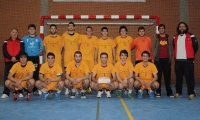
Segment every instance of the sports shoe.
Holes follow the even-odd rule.
[[[105,92],[107,96],[107,98],[110,98],[111,97],[110,90],[106,90]]]
[[[124,90],[124,94],[127,95],[128,94],[128,90]]]
[[[99,90],[97,94],[97,98],[101,98],[101,96],[103,93],[104,92]]]
[[[31,98],[31,94],[29,92],[26,96],[26,100],[29,101],[33,100]]]
[[[12,101],[16,101],[18,97],[18,94],[14,93],[13,94]]]
[[[75,98],[75,96],[76,92],[71,92],[71,94],[70,98],[73,98],[71,99]]]
[[[66,95],[70,94],[69,93],[69,92],[68,88],[64,88],[66,89],[65,94]]]
[[[174,98],[178,98],[182,96],[181,94],[177,93],[174,95]]]
[[[156,93],[156,97],[159,98],[161,97],[161,94],[160,93]]]
[[[85,91],[88,93],[92,93],[92,89],[90,87]]]
[[[38,96],[40,96],[39,92],[37,91],[39,90],[37,90],[33,92],[33,95]]]
[[[149,98],[154,98],[154,93],[151,89],[149,92]]]
[[[117,90],[116,93],[117,96],[120,97],[122,92],[121,90]]]
[[[144,97],[141,95],[143,95],[143,91],[142,90],[138,90],[138,98],[141,99]]]
[[[86,99],[86,97],[85,92],[81,92],[81,99]]]
[[[47,91],[46,93],[42,93],[42,95],[41,99],[44,100],[46,99],[49,94]]]
[[[196,95],[194,94],[190,94],[189,97],[190,100],[192,100],[196,98]]]
[[[169,97],[174,98],[174,94],[170,94],[170,95],[167,96]]]
[[[60,100],[60,93],[55,92],[57,93],[55,93],[55,98],[56,100]]]
[[[128,96],[130,99],[134,99],[134,97],[132,93],[128,93]]]
[[[24,97],[22,93],[19,93],[18,98],[20,98]]]
[[[79,91],[77,89],[76,91],[76,95],[79,95]]]
[[[7,98],[9,96],[7,94],[3,94],[1,97],[2,98]]]

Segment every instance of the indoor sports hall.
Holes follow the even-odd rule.
[[[128,29],[127,34],[134,39],[138,36],[138,27],[144,26],[145,30],[145,35],[150,37],[153,41],[158,33],[158,26],[163,23],[166,27],[166,33],[173,38],[177,33],[177,25],[181,22],[187,23],[190,32],[195,35],[198,42],[200,38],[199,25],[200,27],[200,15],[198,12],[200,1],[198,0],[115,0],[15,0],[0,0],[0,34],[1,32],[0,40],[1,40],[0,44],[2,48],[5,41],[10,38],[12,29],[14,28],[18,29],[18,37],[21,39],[28,34],[27,26],[30,24],[36,24],[36,35],[40,37],[43,40],[49,33],[49,25],[53,24],[57,25],[57,34],[61,36],[64,33],[68,31],[68,23],[72,21],[75,25],[75,33],[84,34],[87,26],[91,26],[93,29],[93,34],[99,38],[101,38],[101,27],[108,27],[108,37],[114,40],[116,36],[120,36],[119,29],[121,25],[125,25]],[[134,99],[129,98],[126,91],[123,91],[121,97],[117,97],[115,90],[111,92],[111,98],[107,98],[105,93],[102,94],[101,98],[97,98],[97,91],[86,92],[86,99],[81,99],[80,92],[76,94],[75,98],[71,100],[70,95],[65,95],[66,89],[61,90],[60,100],[55,100],[55,91],[51,91],[46,100],[41,100],[41,96],[36,96],[32,94],[32,101],[27,101],[25,97],[19,98],[15,101],[12,101],[12,91],[7,98],[0,98],[0,119],[3,120],[58,120],[200,120],[200,72],[200,54],[199,49],[195,55],[194,66],[194,73],[196,98],[193,100],[189,100],[186,81],[186,76],[183,77],[183,83],[182,96],[179,98],[168,97],[166,91],[164,81],[162,76],[162,96],[150,99],[148,93],[144,90],[143,98],[139,99],[135,90],[132,91]],[[5,56],[2,49],[0,60],[1,69],[0,70],[0,94],[2,96],[4,89]],[[175,59],[172,59],[171,68],[171,87],[174,94],[176,93]],[[39,67],[46,61],[46,56],[44,52],[39,55]],[[131,50],[131,51],[131,61],[135,67],[135,55],[136,49]],[[62,53],[62,68],[65,72],[63,56],[64,58],[64,53]],[[66,76],[62,75],[62,80],[64,80]]]

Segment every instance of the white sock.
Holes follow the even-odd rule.
[[[76,92],[76,89],[72,89],[72,92]]]
[[[41,89],[42,93],[46,93],[48,92],[43,89]]]
[[[58,90],[57,93],[61,93],[61,90]]]
[[[128,92],[129,94],[132,93],[132,90],[129,90]]]
[[[85,90],[82,89],[81,92],[84,93],[85,93]]]
[[[142,92],[144,90],[141,89],[138,91]]]

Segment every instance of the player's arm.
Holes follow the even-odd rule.
[[[15,75],[13,74],[10,72],[9,71],[8,78],[8,79],[12,81],[13,82],[17,82],[13,76]]]
[[[131,71],[129,75],[129,76],[126,77],[126,79],[134,78],[133,77],[133,72]]]
[[[61,80],[61,76],[62,74],[58,75],[57,76],[57,77],[53,79],[50,79],[51,82],[57,82]]]
[[[157,80],[158,78],[157,73],[154,73],[153,75],[153,79],[151,81],[153,82]]]
[[[72,83],[74,79],[70,77],[70,72],[66,72],[66,79],[72,81]]]
[[[92,75],[92,80],[93,82],[97,82],[96,79],[96,73],[93,72]]]
[[[116,78],[115,72],[112,72],[112,77],[111,82],[113,82],[117,79]]]
[[[80,43],[76,44],[78,45],[78,50],[80,50],[81,43],[80,45]]]
[[[113,60],[113,65],[115,65],[116,59],[116,57],[115,48],[112,48]]]
[[[95,51],[95,62],[97,65],[98,61],[98,48],[96,48]]]
[[[61,55],[64,47],[61,47],[60,50]]]
[[[18,80],[18,81],[22,81],[20,82],[28,80],[32,78],[33,78],[33,72],[29,72],[28,76],[25,77]]]
[[[141,82],[142,83],[144,83],[144,79],[143,81],[140,77],[139,79],[139,73],[135,72],[135,79]]]
[[[85,73],[85,76],[77,79],[78,83],[79,82],[81,81],[89,78],[89,73],[87,73],[89,72]]]
[[[116,72],[116,77],[119,82],[122,83],[122,81],[119,75],[119,72]]]
[[[40,73],[39,76],[39,80],[43,81],[44,83],[46,79],[44,79],[44,74]]]

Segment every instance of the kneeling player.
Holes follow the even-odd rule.
[[[133,68],[134,70],[132,63],[129,61],[127,61],[128,53],[126,50],[121,50],[120,53],[120,60],[122,61],[117,62],[115,65],[115,69],[116,75],[118,82],[119,86],[118,84],[118,89],[116,93],[117,93],[117,96],[121,96],[122,89],[123,90],[125,89],[128,90],[128,97],[132,99],[134,98],[132,92],[134,79],[133,78]]]
[[[99,98],[100,98],[103,92],[102,89],[106,89],[105,94],[106,92],[107,97],[111,97],[110,91],[113,90],[117,89],[118,85],[118,83],[114,80],[116,79],[114,70],[114,66],[112,64],[108,63],[107,64],[108,58],[108,54],[104,52],[100,54],[100,57],[101,63],[100,63],[96,65],[95,66],[92,71],[93,75],[92,73],[92,82],[90,83],[90,87],[93,89],[98,91],[97,96]]]
[[[74,54],[74,61],[70,62],[67,66],[66,71],[66,77],[65,84],[68,89],[72,90],[71,93],[70,99],[71,98],[75,98],[76,91],[79,89],[81,90],[81,98],[84,99],[86,98],[85,93],[85,89],[86,91],[89,86],[89,69],[86,63],[82,61],[82,53],[80,51],[76,51]]]
[[[149,62],[148,62],[150,55],[151,54],[147,51],[143,51],[145,52],[142,52],[141,57],[142,55],[142,62],[138,63],[135,67],[135,75],[136,81],[134,83],[134,87],[137,89],[139,89],[138,94],[138,98],[143,98],[142,94],[144,89],[148,89],[149,93],[149,98],[154,98],[154,91],[153,93],[152,89],[156,90],[157,88],[158,90],[159,84],[156,80],[157,80],[157,72],[158,72],[155,65],[153,63]]]
[[[42,65],[40,69],[39,79],[40,80],[36,81],[36,87],[40,90],[42,91],[42,100],[45,100],[47,97],[49,93],[48,92],[48,91],[53,90],[58,91],[55,94],[55,99],[58,100],[60,99],[60,93],[64,86],[64,83],[65,82],[61,81],[62,69],[59,64],[58,65],[55,61],[55,57],[54,53],[50,52],[47,55],[47,62]]]
[[[27,101],[30,101],[31,99],[31,92],[33,89],[35,81],[33,78],[33,73],[35,70],[35,68],[32,62],[31,61],[27,61],[27,57],[28,57],[27,53],[23,52],[21,52],[19,56],[20,58],[20,62],[18,62],[15,64],[13,66],[10,71],[8,76],[8,80],[6,80],[5,85],[9,90],[13,92],[13,96],[12,100],[14,101],[17,100],[18,96],[17,90],[27,89],[27,93],[26,97]]]

